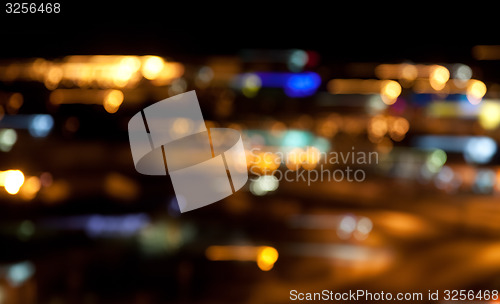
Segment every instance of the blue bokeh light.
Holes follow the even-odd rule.
[[[313,72],[306,72],[308,73],[293,74],[288,78],[284,88],[285,94],[290,97],[305,97],[313,95],[316,91],[321,83],[321,79],[319,75]]]
[[[262,87],[275,88],[282,88],[287,96],[295,98],[306,97],[313,95],[317,90],[321,83],[321,77],[317,73],[313,72],[294,73],[274,72],[259,72],[253,73],[260,78]]]
[[[54,120],[53,119],[50,115],[46,114],[36,114],[38,115],[33,115],[33,116],[30,123],[28,127],[29,133],[34,137],[44,137],[48,135],[52,129],[54,124]]]

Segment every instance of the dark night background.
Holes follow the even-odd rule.
[[[478,79],[488,88],[483,102],[499,104],[500,60],[479,60],[473,53],[474,46],[500,44],[494,9],[476,6],[464,12],[402,2],[397,8],[376,3],[345,5],[308,2],[275,4],[252,2],[236,2],[224,4],[185,2],[68,2],[61,3],[61,14],[6,14],[2,3],[0,23],[0,135],[7,127],[1,123],[27,115],[50,114],[55,124],[47,137],[35,138],[20,127],[12,150],[0,152],[0,170],[21,169],[28,176],[50,184],[25,201],[0,190],[0,304],[29,303],[289,303],[290,289],[314,293],[326,289],[341,291],[364,289],[372,291],[409,292],[433,289],[499,290],[500,286],[500,204],[500,157],[498,151],[488,163],[477,164],[455,151],[446,151],[446,165],[426,178],[415,168],[429,161],[428,150],[417,148],[414,139],[424,136],[487,136],[500,143],[499,127],[481,128],[477,114],[435,113],[428,109],[434,104],[469,105],[465,94],[421,93],[409,86],[403,88],[395,103],[374,114],[365,109],[370,100],[366,93],[330,94],[328,84],[331,79],[375,78],[374,69],[381,64],[440,65],[451,71],[457,62],[471,68],[473,79]],[[280,183],[278,190],[256,195],[251,182],[236,194],[218,203],[179,215],[171,183],[168,177],[144,176],[135,171],[128,142],[127,123],[137,111],[164,98],[189,90],[196,90],[205,119],[216,125],[240,129],[247,137],[269,138],[277,129],[320,137],[322,123],[331,118],[337,129],[326,140],[339,151],[354,146],[385,155],[380,165],[367,168],[367,181],[359,184],[323,182],[308,186],[303,183]],[[182,63],[185,73],[168,84],[157,85],[142,77],[137,87],[122,88],[125,98],[117,113],[103,110],[104,101],[86,104],[82,102],[54,105],[50,98],[57,89],[78,90],[77,86],[58,83],[52,88],[41,81],[5,79],[9,65],[33,64],[35,58],[57,63],[72,55],[103,55],[160,56],[164,61]],[[283,51],[302,50],[318,55],[316,64],[303,70],[321,75],[321,83],[312,96],[300,97],[287,96],[281,89],[264,88],[250,98],[228,79],[200,87],[196,82],[199,71],[219,65],[235,68],[231,79],[259,71],[288,72]],[[265,271],[253,261],[240,261],[242,252],[223,261],[214,261],[206,251],[214,245],[252,249],[270,246],[280,252],[274,268]],[[401,119],[410,125],[402,139],[392,140],[387,131],[388,148],[369,138],[369,126],[377,116],[389,122]],[[364,237],[344,236],[342,223],[373,223]],[[250,49],[279,55],[279,63],[246,55]],[[440,175],[450,171],[462,181],[459,187]],[[8,107],[18,91],[24,100],[14,111]],[[182,88],[170,91],[178,79]],[[273,144],[263,144],[264,149],[274,149]],[[134,225],[144,225],[127,235]]]

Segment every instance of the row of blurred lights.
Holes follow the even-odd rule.
[[[36,176],[28,176],[27,178],[21,170],[8,170],[4,171],[0,171],[0,187],[3,187],[6,192],[11,195],[18,195],[24,200],[30,200],[34,198],[43,186],[50,186],[51,182],[52,182],[51,177],[48,173],[43,173],[40,177]]]
[[[6,194],[14,196],[22,201],[30,201],[36,198],[45,203],[49,204],[53,204],[62,202],[77,191],[69,181],[61,179],[54,180],[51,173],[47,172],[43,172],[39,175],[28,176],[20,170],[15,169],[0,171],[0,186],[4,189]],[[102,189],[107,196],[112,199],[125,202],[135,200],[140,195],[141,187],[137,181],[119,173],[115,172],[110,172],[103,177],[102,184]]]
[[[39,138],[40,137],[46,137],[52,129],[54,125],[54,121],[51,115],[45,114],[35,114],[29,115],[19,114],[17,115],[11,115],[0,117],[0,146],[4,146],[4,148],[0,148],[3,151],[9,151],[12,146],[17,140],[17,134],[15,130],[27,130],[31,136]]]
[[[466,180],[466,178],[450,178],[454,170],[445,165],[448,159],[447,151],[454,153],[462,153],[465,161],[470,164],[484,164],[490,162],[497,150],[496,142],[489,137],[459,136],[452,137],[426,136],[414,138],[413,143],[417,149],[403,150],[398,149],[396,154],[392,153],[383,158],[382,162],[378,168],[384,172],[401,177],[417,178],[421,181],[426,181],[434,180],[437,188],[444,189],[449,189],[451,184],[458,185],[456,180]],[[279,186],[279,180],[275,175],[276,171],[284,164],[288,170],[294,171],[299,169],[310,170],[315,169],[322,159],[321,151],[312,145],[305,148],[293,148],[285,154],[272,152],[247,153],[247,163],[250,173],[257,176],[249,183],[249,191],[256,196],[262,196],[277,190]],[[493,174],[487,175],[481,173],[477,173],[478,181],[477,185],[470,184],[470,189],[484,193],[486,188],[485,183],[489,183],[491,189],[496,179],[484,177],[497,175]],[[402,151],[409,151],[405,154],[399,155]],[[470,172],[471,176],[477,175]]]
[[[281,159],[280,153],[268,152],[270,151],[254,153],[247,150],[247,163],[250,167],[255,166],[259,173],[263,173],[276,170],[282,162],[291,170],[297,170],[301,168],[308,170],[313,170],[319,162],[322,151],[327,152],[328,148],[320,150],[317,146],[309,146],[301,147],[300,141],[294,141],[294,145],[288,147],[285,145],[281,148],[286,150],[286,159]],[[371,118],[368,122],[366,128],[369,140],[375,143],[380,143],[387,134],[393,141],[402,141],[409,130],[410,126],[409,122],[406,118],[402,117],[387,115],[378,115]],[[318,128],[320,131],[321,135],[329,135],[328,139],[338,131],[339,115],[332,114],[324,120],[319,122]],[[296,129],[295,132],[300,132]]]
[[[418,94],[428,93],[433,94],[465,94],[471,104],[478,104],[486,94],[487,88],[485,84],[481,81],[476,79],[471,79],[472,71],[468,66],[459,63],[454,74],[455,78],[450,82],[450,72],[446,67],[439,65],[416,65],[406,63],[402,64],[381,64],[375,68],[375,74],[382,80],[374,79],[334,79],[329,81],[327,85],[328,91],[333,94],[380,94],[383,102],[388,105],[394,104],[402,91],[402,87],[411,88]]]
[[[497,150],[497,146],[494,140],[488,137],[442,136],[427,136],[422,138],[416,138],[414,143],[418,149],[401,149],[396,152],[380,164],[379,169],[392,176],[414,179],[426,184],[430,182],[437,188],[447,192],[454,192],[460,189],[464,191],[471,191],[484,194],[500,193],[500,171],[496,166],[477,168],[468,164],[484,164],[490,162]],[[462,153],[467,164],[447,164],[449,153]]]
[[[51,61],[40,58],[20,63],[0,64],[0,81],[9,82],[18,80],[43,82],[47,88],[53,91],[50,98],[52,104],[77,103],[102,104],[105,110],[114,114],[127,97],[122,90],[136,88],[141,79],[147,79],[154,85],[164,86],[169,85],[170,96],[187,90],[187,82],[181,78],[185,69],[183,64],[169,61],[159,56],[134,56],[98,55],[96,56],[68,56],[60,60]],[[402,88],[413,88],[416,93],[451,94],[465,94],[472,104],[478,104],[486,93],[487,89],[485,84],[479,80],[472,79],[472,68],[463,64],[456,64],[448,66],[404,63],[400,64],[383,64],[376,66],[374,73],[380,79],[332,79],[327,84],[328,91],[333,94],[378,94],[386,105],[394,104],[402,92]],[[322,82],[321,77],[315,72],[301,72],[302,68],[290,70],[293,72],[254,72],[242,74],[237,72],[242,68],[229,68],[224,65],[239,67],[242,63],[229,61],[222,65],[212,61],[199,69],[193,76],[195,85],[204,89],[212,82],[217,83],[220,77],[225,85],[230,84],[233,88],[239,90],[247,97],[255,97],[261,88],[281,88],[288,97],[306,97],[315,94]],[[308,58],[308,51],[294,50],[290,56],[294,62],[301,58]],[[308,60],[300,59],[300,67],[305,67]],[[73,92],[67,88],[78,89]]]
[[[453,64],[453,79],[450,83],[450,71],[443,65],[429,65],[404,63],[402,64],[381,64],[375,68],[375,74],[380,79],[333,79],[327,82],[327,90],[333,94],[378,94],[386,105],[391,105],[395,103],[402,92],[402,88],[412,88],[418,94],[428,93],[433,94],[464,94],[471,104],[478,104],[486,94],[487,88],[483,82],[472,78],[472,70],[469,66],[462,64]],[[238,75],[234,78],[232,87],[241,90],[242,94],[250,98],[255,97],[261,88],[282,88],[286,95],[290,97],[306,97],[315,94],[321,83],[321,79],[319,75],[313,72],[290,73],[282,72],[253,72]]]
[[[181,63],[167,61],[163,58],[158,56],[135,56],[101,55],[92,56],[76,55],[52,61],[40,58],[21,63],[0,64],[0,81],[6,82],[21,81],[38,81],[44,83],[49,90],[54,90],[60,86],[65,87],[94,88],[106,89],[113,88],[135,88],[142,78],[150,80],[156,85],[164,85],[170,83],[172,79],[180,77],[184,72],[184,67]]]
[[[328,82],[327,87],[328,91],[333,94],[380,94],[383,102],[388,105],[394,104],[403,90],[398,82],[391,80],[363,79],[333,79]]]
[[[500,192],[500,169],[496,168],[476,168],[460,166],[442,166],[438,172],[431,177],[426,178],[434,183],[435,187],[448,193],[451,193],[459,191],[469,192],[470,191],[480,194],[493,194],[498,195]]]
[[[47,89],[51,90],[50,100],[53,105],[69,103],[102,104],[105,110],[110,113],[115,113],[119,108],[124,100],[123,89],[131,89],[136,88],[142,79],[146,79],[156,86],[165,86],[182,76],[184,72],[184,66],[180,63],[168,61],[162,57],[149,55],[145,56],[125,56],[111,55],[79,56],[68,56],[60,60],[52,61],[40,58],[18,63],[0,64],[0,81],[6,82],[23,81],[35,81],[42,82]],[[10,97],[7,107],[18,109],[22,103],[22,94],[16,93]]]
[[[288,169],[295,171],[301,168],[308,170],[313,170],[320,161],[321,153],[319,149],[313,146],[308,146],[304,148],[297,147],[292,149],[285,154],[266,151],[267,152],[250,153],[246,153],[247,157],[247,164],[249,168],[253,173],[268,174],[278,169],[281,164],[285,164]]]
[[[169,84],[184,73],[184,66],[157,56],[69,56],[59,61],[50,61],[39,58],[27,63],[0,65],[0,80],[6,81],[25,80],[42,81],[51,91],[50,100],[53,105],[78,102],[102,104],[105,110],[110,113],[115,113],[124,101],[124,89],[136,87],[141,78],[149,79],[155,85]],[[404,64],[380,64],[375,69],[375,75],[380,79],[332,79],[327,84],[328,91],[333,94],[378,94],[386,105],[395,104],[403,89],[413,87],[416,93],[465,93],[470,103],[477,104],[486,93],[486,85],[480,81],[472,78],[472,68],[462,64],[456,64],[448,66],[402,63]],[[300,72],[301,69],[291,69],[294,73],[257,72],[245,74],[236,74],[232,84],[241,90],[246,97],[254,97],[262,87],[280,87],[289,97],[306,97],[315,93],[321,82],[319,75],[312,72]],[[392,141],[402,141],[409,129],[409,122],[405,118],[386,115],[376,115],[370,119],[366,127],[369,140],[386,152],[392,150]],[[317,166],[319,150],[313,146],[302,146],[291,149],[285,164],[289,170],[307,169],[312,170]],[[360,123],[349,123],[348,119],[338,114],[319,121],[317,125],[317,133],[329,139],[341,129],[347,129]],[[50,115],[34,115],[27,117],[20,128],[27,128],[34,137],[46,136],[54,124]],[[489,102],[482,105],[479,117],[482,127],[489,129],[497,127],[500,121],[494,114],[500,112],[500,107],[496,108],[497,104]],[[9,151],[17,138],[17,134],[6,118],[0,122],[1,127],[8,128],[0,130],[0,150]],[[277,169],[281,161],[276,161],[276,157],[271,154],[263,156],[257,163],[257,168],[263,172]],[[214,69],[208,66],[200,69],[194,80],[201,85],[209,83],[215,76]],[[22,94],[12,93],[5,107],[7,111],[18,108],[22,105]],[[275,188],[273,181],[265,179],[255,184],[256,193]],[[304,56],[294,53],[295,62],[300,56],[302,66],[305,66]],[[425,89],[424,82],[428,86],[429,90]],[[16,121],[23,117],[17,115]]]
[[[255,97],[261,88],[279,88],[283,90],[286,95],[293,98],[306,97],[314,95],[321,84],[321,78],[317,73],[313,72],[292,73],[280,72],[255,72],[253,73],[249,73],[238,76],[233,80],[233,88],[240,89],[243,95],[249,98]]]
[[[374,143],[378,143],[385,137],[383,136],[389,135],[391,139],[395,141],[399,141],[403,140],[410,127],[409,121],[403,117],[398,117],[387,115],[377,115],[372,117],[368,124],[367,131],[369,140]]]

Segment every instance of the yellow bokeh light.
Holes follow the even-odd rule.
[[[268,271],[272,269],[279,256],[278,252],[275,248],[267,246],[263,246],[259,248],[257,259],[257,264],[260,269],[264,271]]]
[[[104,183],[104,189],[107,195],[113,198],[125,201],[130,201],[135,199],[138,195],[140,190],[138,185],[136,181],[116,172],[113,172],[108,174],[105,178]]]
[[[390,105],[394,104],[401,93],[402,91],[401,85],[398,82],[389,80],[390,81],[384,81],[381,88],[380,92],[382,99],[385,104]]]
[[[304,155],[304,159],[302,165],[303,168],[307,170],[313,170],[319,162],[321,155],[319,150],[315,147],[310,146],[312,147],[307,147]]]
[[[268,246],[246,246],[231,245],[227,246],[211,246],[206,249],[205,254],[207,258],[212,261],[255,261],[260,269],[264,271],[268,271],[272,269],[279,256],[278,252],[275,248]]]
[[[27,178],[23,185],[20,189],[19,195],[24,199],[26,200],[30,200],[34,198],[40,189],[41,187],[41,182],[39,178],[35,176],[30,176],[32,177]]]
[[[63,70],[58,66],[52,66],[48,71],[45,77],[44,83],[47,88],[47,89],[52,90],[56,89],[63,78]]]
[[[303,149],[299,148],[293,148],[288,154],[287,152],[286,163],[287,168],[294,171],[299,169],[301,166],[305,158],[305,153]]]
[[[406,119],[402,117],[396,117],[398,118],[394,118],[390,127],[390,131],[389,134],[391,138],[395,141],[399,141],[403,140],[405,136],[409,129],[410,125],[407,119]]]
[[[330,138],[336,135],[339,129],[339,127],[336,121],[331,119],[326,120],[320,124],[318,126],[317,130],[319,134],[325,137]]]
[[[270,128],[270,133],[274,136],[280,136],[285,132],[287,128],[285,124],[282,122],[277,121],[273,123]]]
[[[140,69],[141,65],[141,62],[139,58],[135,56],[125,56],[120,62],[120,66],[125,66],[129,69],[134,72],[136,72]]]
[[[467,85],[466,94],[467,98],[471,104],[476,104],[480,103],[487,91],[487,87],[486,86],[481,80],[470,79]]]
[[[445,86],[450,77],[450,73],[448,69],[447,68],[442,66],[437,65],[432,67],[431,66],[431,71],[429,75],[429,81],[432,88],[436,90],[442,90]]]
[[[173,62],[164,62],[163,68],[162,69],[158,74],[153,81],[152,80],[153,85],[162,86],[173,83],[172,82],[172,81],[182,76],[184,72],[184,67],[182,64]]]
[[[383,137],[377,144],[376,147],[377,151],[384,154],[390,153],[393,148],[393,144],[392,141],[388,138],[387,137]]]
[[[401,64],[400,75],[400,79],[408,81],[412,81],[416,79],[418,75],[418,70],[414,65],[410,64],[403,64],[402,66]]]
[[[491,130],[497,128],[500,124],[500,103],[487,102],[487,103],[482,104],[482,105],[479,112],[479,117],[478,115],[479,122],[482,127],[487,130]]]
[[[410,127],[408,120],[402,117],[399,117],[395,119],[393,123],[392,129],[399,133],[407,133],[409,129],[409,125]]]
[[[105,110],[109,113],[116,113],[118,110],[124,99],[124,97],[123,93],[119,90],[110,90],[106,95],[103,102],[103,106]]]
[[[251,98],[256,96],[260,89],[262,85],[262,82],[259,76],[255,74],[249,74],[244,77],[242,87],[242,92],[246,97]]]
[[[160,57],[156,56],[145,56],[143,62],[141,71],[143,75],[146,79],[153,80],[157,78],[159,76],[163,69],[165,64],[164,60]]]
[[[1,172],[0,173],[0,186],[4,187],[7,193],[14,195],[18,193],[21,187],[24,183],[25,178],[23,173],[19,170],[9,170]]]
[[[368,129],[369,134],[377,138],[381,138],[382,137],[386,134],[388,129],[388,125],[386,120],[385,117],[381,116],[376,116],[371,119],[371,120],[369,124]]]
[[[120,87],[124,87],[132,77],[134,72],[132,68],[130,66],[126,65],[120,65],[115,69],[113,81],[116,86]]]
[[[7,111],[11,114],[15,114],[19,108],[23,105],[24,99],[22,94],[20,93],[13,93],[8,100],[7,107]]]
[[[279,166],[281,162],[281,158],[277,154],[270,152],[263,152],[258,154],[256,161],[255,159],[255,164],[258,170],[263,174],[272,174]]]

